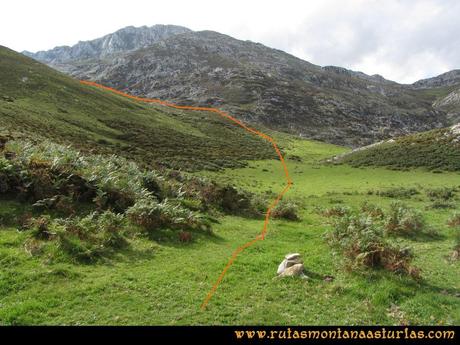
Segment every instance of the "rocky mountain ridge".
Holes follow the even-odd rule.
[[[42,59],[39,54],[33,57],[79,79],[89,79],[140,96],[172,100],[178,103],[221,107],[244,120],[309,138],[355,147],[397,136],[446,126],[450,121],[446,111],[432,104],[438,99],[426,93],[426,89],[395,83],[377,75],[372,76],[335,66],[321,67],[295,57],[282,51],[249,41],[243,41],[212,31],[186,31],[181,33],[170,35],[142,48],[113,53],[102,58],[97,56],[67,60],[57,57],[52,62]],[[436,96],[447,96],[447,90],[445,94],[437,92]]]
[[[413,87],[418,89],[431,88],[450,86],[460,84],[460,69],[456,69],[434,77],[420,80],[412,84]]]
[[[139,27],[128,26],[115,32],[90,41],[81,41],[73,46],[59,46],[47,51],[41,51],[34,53],[26,51],[22,52],[23,54],[45,63],[50,64],[57,64],[64,63],[75,60],[80,60],[92,58],[103,58],[118,53],[124,53],[149,46],[161,40],[171,36],[192,31],[184,27],[172,25],[155,25],[150,27],[145,26]]]

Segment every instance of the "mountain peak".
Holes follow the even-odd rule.
[[[157,24],[149,27],[145,26],[138,27],[130,26],[120,29],[115,32],[93,40],[87,41],[79,41],[76,45],[70,46],[59,46],[47,51],[41,51],[34,53],[23,51],[23,54],[46,63],[55,64],[65,63],[74,60],[79,60],[93,58],[102,58],[117,53],[131,51],[149,46],[157,42],[175,35],[190,32],[191,30],[182,26]]]

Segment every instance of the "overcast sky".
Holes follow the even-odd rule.
[[[196,30],[214,30],[240,39],[256,41],[271,47],[277,48],[319,65],[337,65],[371,74],[380,74],[389,79],[405,83],[411,83],[419,79],[436,75],[460,67],[460,0],[290,0],[279,1],[265,0],[160,0],[82,0],[74,1],[52,0],[13,0],[1,2],[0,44],[18,51],[26,50],[33,51],[50,49],[58,45],[72,45],[81,40],[93,39],[129,25],[177,24]]]

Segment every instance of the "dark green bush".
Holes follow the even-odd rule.
[[[346,206],[337,205],[330,208],[327,208],[319,211],[321,215],[323,215],[325,217],[342,217],[346,215],[350,214],[351,210],[350,208]]]
[[[298,215],[299,208],[297,204],[293,202],[288,200],[286,201],[282,199],[283,200],[280,200],[278,204],[272,209],[271,216],[276,219],[284,219],[292,221],[296,221],[300,220],[299,216]]]
[[[437,188],[427,189],[426,191],[426,195],[433,201],[439,199],[446,201],[454,198],[456,193],[456,188],[442,187],[441,188]]]
[[[395,188],[392,188],[381,190],[376,191],[375,194],[380,196],[392,198],[410,198],[415,195],[420,194],[420,192],[415,188],[393,187]]]
[[[451,202],[441,199],[435,199],[431,204],[426,207],[428,209],[451,209],[456,207],[455,203]]]

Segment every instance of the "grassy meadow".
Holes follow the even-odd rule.
[[[322,324],[460,324],[460,268],[454,254],[460,251],[460,215],[460,182],[456,150],[441,150],[449,169],[439,169],[436,151],[426,161],[434,170],[391,164],[401,170],[364,166],[372,157],[361,157],[356,166],[325,163],[328,158],[348,151],[344,148],[269,131],[284,152],[293,184],[270,223],[266,237],[240,254],[204,311],[199,307],[234,251],[262,232],[264,211],[285,185],[284,172],[270,145],[215,114],[174,110],[141,104],[83,84],[6,48],[0,46],[0,325],[85,325]],[[287,253],[301,253],[308,278],[275,278],[278,265]],[[418,155],[433,149],[432,140],[423,140]]]
[[[297,139],[284,135],[277,135],[277,141],[284,149],[294,186],[285,197],[299,205],[299,221],[271,219],[266,239],[245,250],[230,269],[205,311],[200,310],[200,305],[234,250],[261,232],[263,220],[227,215],[218,217],[218,223],[213,224],[213,233],[196,233],[191,243],[181,243],[174,231],[165,229],[148,234],[138,233],[130,237],[130,245],[103,260],[88,264],[77,264],[64,258],[56,260],[46,256],[32,256],[23,249],[27,233],[18,231],[15,225],[2,225],[0,231],[0,324],[66,324],[70,325],[103,324],[127,325],[142,324],[178,325],[195,324],[458,324],[460,320],[460,266],[450,258],[458,229],[448,227],[446,222],[460,205],[459,194],[450,199],[449,208],[436,208],[427,194],[428,190],[442,187],[457,188],[460,184],[460,175],[454,172],[434,173],[422,170],[398,171],[381,168],[355,168],[345,165],[329,165],[322,162],[325,158],[346,151],[341,147]],[[345,263],[343,255],[329,246],[323,235],[332,228],[329,220],[320,214],[322,209],[338,206],[357,208],[366,200],[386,209],[397,199],[421,212],[428,225],[436,230],[437,236],[392,237],[392,242],[413,248],[414,257],[413,264],[422,270],[418,279],[377,268],[350,269]],[[205,171],[197,174],[259,193],[277,193],[284,184],[280,161],[272,160],[250,161],[247,167],[214,172]],[[285,254],[298,251],[303,257],[308,279],[293,278],[275,279],[277,267]],[[0,201],[0,215],[25,213],[29,206],[10,199]],[[418,192],[413,195],[394,192],[413,188]],[[394,191],[385,194],[378,191]]]

